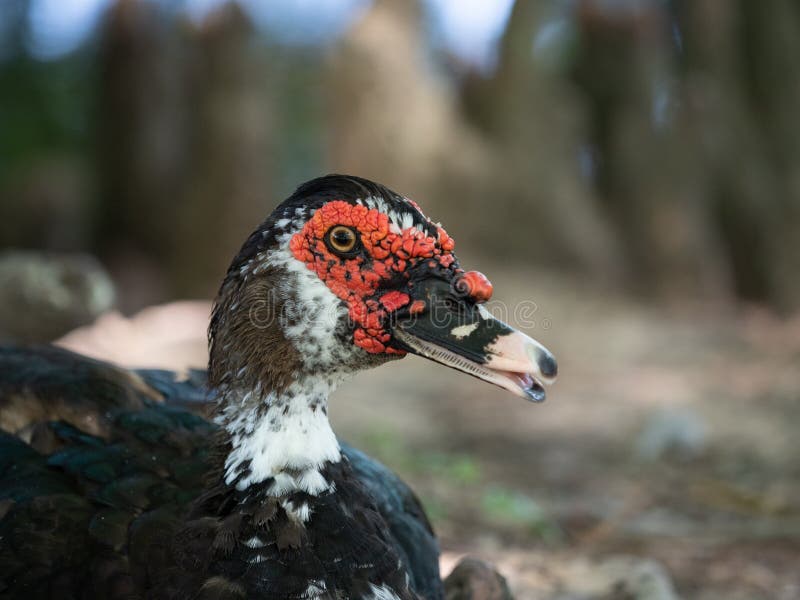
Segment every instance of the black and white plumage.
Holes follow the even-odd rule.
[[[435,538],[418,500],[395,475],[359,452],[338,442],[327,419],[327,399],[342,379],[412,351],[537,401],[543,397],[542,385],[555,377],[555,360],[541,345],[494,318],[482,307],[492,287],[480,273],[462,271],[452,252],[452,241],[441,227],[430,222],[414,203],[377,184],[355,177],[329,176],[304,184],[251,235],[233,262],[221,287],[210,325],[209,395],[217,405],[212,423],[185,408],[206,397],[199,376],[185,384],[157,370],[133,373],[53,348],[1,350],[0,357],[0,445],[0,596],[49,598],[208,598],[434,600],[443,597]]]

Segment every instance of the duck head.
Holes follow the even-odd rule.
[[[544,400],[544,385],[554,381],[558,367],[551,353],[537,342],[491,315],[484,305],[492,297],[492,285],[482,273],[462,269],[454,252],[454,240],[437,224],[427,218],[416,203],[376,183],[356,177],[331,175],[308,182],[275,209],[271,216],[249,237],[230,267],[219,292],[210,327],[210,383],[219,389],[266,387],[279,394],[302,379],[324,380],[330,389],[346,375],[413,353],[499,386],[529,400]]]

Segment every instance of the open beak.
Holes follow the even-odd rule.
[[[554,383],[557,373],[557,363],[552,354],[540,343],[492,316],[485,307],[453,292],[450,284],[441,280],[428,280],[418,287],[415,294],[417,302],[424,302],[425,309],[396,321],[392,329],[393,336],[406,350],[496,385],[534,402],[542,402],[545,398],[544,385]]]

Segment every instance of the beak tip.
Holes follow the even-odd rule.
[[[546,397],[546,393],[543,387],[537,384],[536,384],[525,390],[525,394],[527,399],[532,402],[536,403],[540,403],[545,401]]]
[[[558,364],[553,354],[537,342],[530,340],[531,343],[528,346],[528,355],[530,359],[536,366],[541,377],[549,383],[555,380],[558,374]]]
[[[538,363],[542,374],[549,379],[555,379],[558,374],[558,367],[557,362],[553,355],[546,351],[542,352]]]

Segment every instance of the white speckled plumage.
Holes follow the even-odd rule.
[[[241,402],[229,397],[218,418],[219,423],[230,433],[232,448],[225,462],[225,482],[231,484],[236,480],[236,488],[243,490],[254,484],[273,478],[270,491],[276,497],[292,491],[304,491],[314,496],[329,489],[329,484],[319,471],[325,463],[337,463],[341,457],[338,442],[330,426],[326,412],[327,398],[333,387],[328,380],[320,379],[292,385],[283,395],[270,394],[255,403],[251,397]],[[241,467],[244,463],[250,466],[246,476],[240,477]],[[229,396],[237,392],[227,391]]]

